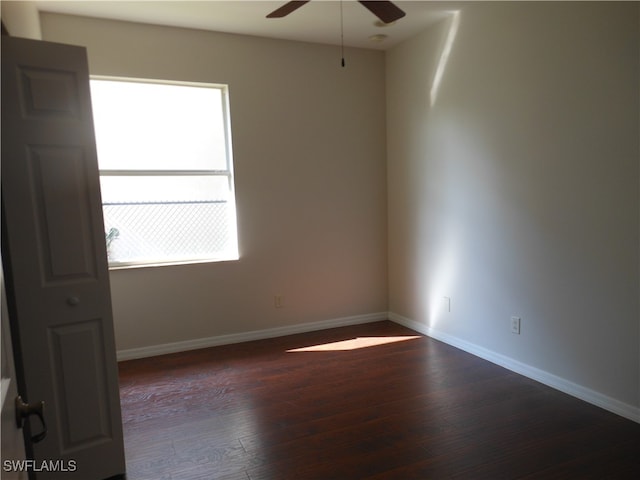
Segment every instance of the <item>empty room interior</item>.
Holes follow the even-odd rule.
[[[558,401],[603,413],[639,444],[640,405],[640,2],[393,2],[418,24],[407,38],[394,42],[394,25],[374,31],[388,36],[386,43],[349,43],[350,12],[372,25],[376,18],[356,2],[344,2],[342,29],[339,2],[313,1],[278,21],[283,25],[332,4],[331,41],[306,41],[273,35],[164,23],[127,15],[128,9],[113,2],[111,15],[93,16],[81,6],[92,2],[3,2],[3,23],[12,35],[86,47],[92,77],[226,85],[227,90],[237,238],[237,259],[113,268],[109,272],[116,347],[124,390],[134,401],[136,384],[145,384],[154,364],[167,366],[210,349],[213,359],[247,368],[255,344],[255,370],[277,366],[269,347],[303,358],[324,382],[343,371],[330,352],[291,353],[286,350],[353,341],[354,363],[365,378],[388,361],[423,341],[419,362],[431,362],[430,348],[452,359],[463,352],[469,369],[500,368],[505,381],[517,378],[564,396]],[[134,464],[136,430],[125,423],[146,415],[142,405],[127,404],[123,395],[126,455],[133,471],[129,478],[357,478],[516,478],[497,470],[436,470],[377,469],[330,471],[328,459],[318,471],[266,469],[250,454],[270,449],[240,436],[238,457],[253,459],[252,469],[238,460],[237,469],[181,476],[173,463],[161,477],[162,465],[153,459]],[[247,4],[241,15],[265,15],[285,2],[148,2],[158,10],[186,3]],[[602,463],[613,457],[626,466],[615,479],[639,473],[638,449],[625,440],[616,457],[602,454]],[[418,385],[424,367],[412,361],[388,369],[387,381],[405,379]],[[179,459],[179,441],[167,439],[153,454]],[[568,470],[547,478],[605,478]],[[216,363],[209,368],[225,379],[229,370]],[[531,467],[531,478],[546,478],[543,474]],[[294,397],[277,399],[299,406]],[[195,464],[214,461],[204,454]],[[143,473],[150,463],[155,474]]]

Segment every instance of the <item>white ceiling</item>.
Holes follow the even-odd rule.
[[[153,24],[174,26],[327,44],[339,45],[341,41],[341,2],[334,0],[314,0],[284,18],[276,19],[265,19],[267,14],[284,4],[288,0],[272,1],[247,1],[243,0],[225,1],[212,0],[188,1],[144,0],[140,1],[114,0],[55,1],[40,0],[35,2],[39,11],[72,14]],[[395,1],[396,5],[406,12],[406,16],[390,26],[376,26],[377,18],[355,0],[343,0],[344,42],[346,46],[385,50],[416,34],[432,24],[447,17],[455,8],[454,3],[424,1]],[[388,35],[387,39],[377,44],[368,38],[378,34]]]

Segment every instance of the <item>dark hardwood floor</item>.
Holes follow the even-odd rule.
[[[629,421],[391,322],[380,322],[124,362],[120,364],[121,397],[129,480],[187,480],[426,479],[454,478],[475,479],[613,479],[640,478],[640,424]],[[405,337],[418,337],[350,350],[288,351],[361,337]],[[351,347],[353,342],[334,347]]]

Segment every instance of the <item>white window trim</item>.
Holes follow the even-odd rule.
[[[90,80],[119,81],[130,83],[141,83],[165,85],[188,86],[202,88],[216,88],[221,91],[222,101],[222,108],[225,148],[225,156],[226,170],[213,169],[201,170],[129,170],[99,169],[100,176],[223,176],[227,177],[229,186],[232,222],[235,227],[232,232],[236,249],[228,254],[201,258],[169,260],[163,259],[127,262],[118,262],[108,261],[108,270],[124,270],[128,269],[222,262],[231,261],[236,261],[240,259],[237,235],[237,219],[235,195],[235,177],[233,169],[233,160],[231,133],[231,122],[229,108],[229,86],[224,84],[153,79],[98,75],[90,75]]]

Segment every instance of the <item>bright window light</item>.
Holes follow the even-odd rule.
[[[228,107],[228,88],[223,85],[168,83],[126,79],[91,78],[91,91],[108,255],[110,267],[238,259],[234,187]]]
[[[440,56],[430,91],[430,103],[433,108],[436,101],[443,75],[446,68],[457,33],[460,21],[460,11],[454,11],[452,14],[445,42],[441,52]]]

